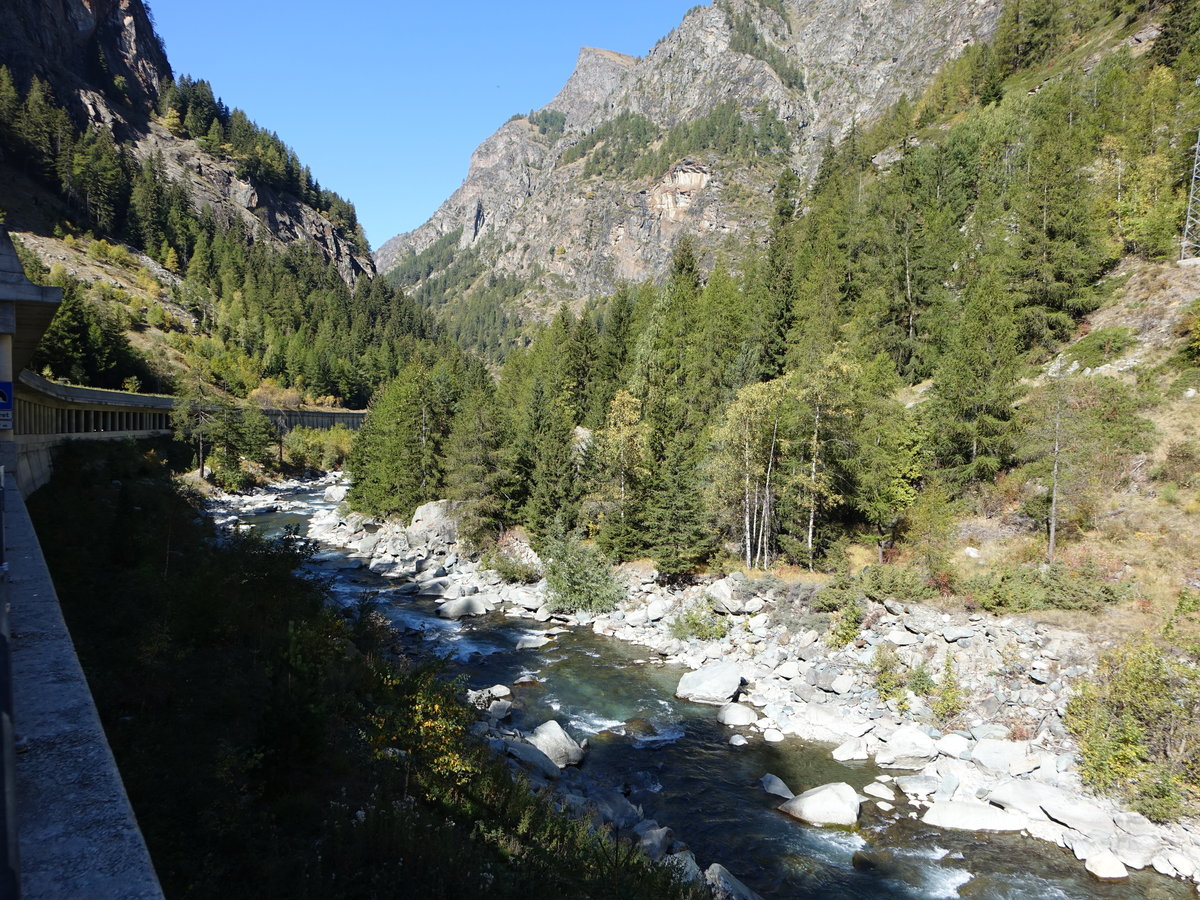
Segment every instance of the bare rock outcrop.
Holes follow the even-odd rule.
[[[770,189],[785,163],[807,179],[814,174],[824,148],[857,123],[872,120],[905,94],[920,89],[945,60],[992,33],[1001,7],[999,0],[913,0],[900,5],[889,0],[784,0],[776,10],[750,0],[725,0],[688,11],[681,24],[640,60],[591,47],[582,49],[574,74],[543,110],[563,113],[565,130],[544,132],[523,116],[506,123],[475,150],[467,179],[423,226],[385,242],[375,255],[379,271],[387,272],[444,236],[458,232],[457,259],[471,253],[496,270],[525,280],[526,290],[517,303],[536,318],[559,304],[612,290],[619,281],[663,277],[673,248],[684,232],[692,234],[707,257],[733,237],[743,244],[763,235]],[[585,172],[585,160],[563,155],[624,112],[647,118],[661,131],[705,117],[721,104],[731,102],[745,120],[756,121],[768,111],[784,124],[786,145],[777,158],[737,159],[702,150],[673,161],[665,175]],[[746,33],[756,34],[755,50],[747,50]]]

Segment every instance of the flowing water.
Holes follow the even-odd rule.
[[[672,696],[683,669],[647,662],[643,648],[597,635],[586,629],[566,630],[540,649],[515,649],[519,640],[550,627],[498,614],[453,623],[436,617],[436,603],[393,594],[394,582],[345,565],[343,553],[329,549],[310,565],[328,579],[333,598],[350,605],[365,592],[377,591],[381,611],[478,689],[532,675],[537,682],[513,686],[512,723],[526,731],[554,717],[578,739],[589,738],[589,752],[581,768],[590,782],[617,788],[690,847],[703,868],[716,860],[765,898],[971,898],[1081,900],[1096,898],[1163,900],[1197,896],[1194,886],[1147,872],[1133,872],[1126,882],[1107,884],[1093,879],[1071,853],[1041,841],[1014,835],[989,835],[983,842],[970,833],[936,830],[913,819],[888,817],[866,802],[858,831],[809,827],[775,810],[781,799],[764,793],[757,780],[765,773],[775,773],[797,793],[821,784],[842,780],[860,789],[879,773],[871,764],[833,762],[827,747],[791,740],[770,744],[755,736],[740,749],[727,744],[732,731],[716,722],[714,707],[682,702]],[[271,534],[289,525],[306,526],[308,511],[330,508],[321,498],[323,489],[290,495],[308,509],[241,517]]]

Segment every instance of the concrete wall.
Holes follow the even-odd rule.
[[[161,900],[162,892],[71,640],[36,536],[15,479],[10,474],[4,486],[6,549],[10,577],[14,724],[21,751],[16,755],[17,807],[22,894],[24,900],[60,900],[64,898],[94,898],[98,900]]]

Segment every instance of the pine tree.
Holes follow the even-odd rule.
[[[417,361],[409,365],[375,399],[357,436],[347,466],[354,480],[348,499],[357,508],[374,515],[408,517],[418,505],[436,498],[441,488],[440,452],[442,422],[438,419],[446,413],[431,403],[427,369]]]
[[[621,282],[609,299],[603,324],[600,331],[596,362],[593,375],[593,387],[591,407],[585,422],[589,427],[597,427],[603,423],[613,398],[623,380],[630,352],[630,334],[635,304],[632,291],[627,284]]]
[[[455,418],[445,446],[446,489],[448,497],[461,503],[456,512],[460,533],[469,546],[480,548],[494,543],[517,511],[513,506],[513,477],[496,423],[497,417],[491,390],[486,388],[473,391],[465,397]]]
[[[604,550],[619,560],[630,559],[643,543],[639,535],[642,524],[642,509],[643,485],[648,472],[645,466],[647,427],[641,419],[641,402],[626,391],[620,389],[611,402],[603,430],[597,435],[595,455],[597,468],[596,487],[597,501],[602,513],[597,541]]]
[[[0,146],[10,151],[16,151],[18,147],[18,118],[21,107],[21,98],[10,71],[7,66],[0,65]]]
[[[1013,311],[1007,296],[994,273],[983,273],[968,288],[958,326],[936,373],[933,395],[928,410],[930,428],[939,462],[953,472],[959,484],[993,477],[1011,460],[1014,439],[1013,404],[1017,396],[1016,382],[1020,357]]]
[[[693,447],[689,436],[681,433],[668,443],[661,460],[650,474],[645,517],[645,538],[660,573],[668,578],[675,578],[694,570],[711,553],[711,534],[702,505],[702,490]]]
[[[534,411],[535,427],[531,436],[533,441],[529,496],[524,509],[524,521],[537,536],[545,537],[553,532],[566,533],[575,528],[582,487],[578,478],[579,458],[576,446],[573,411],[563,397],[542,394],[539,399],[540,408]]]
[[[1052,378],[1023,405],[1020,415],[1020,455],[1031,462],[1032,473],[1042,481],[1046,490],[1039,511],[1046,524],[1047,541],[1046,560],[1054,563],[1060,525],[1064,520],[1086,521],[1103,489],[1122,477],[1125,462],[1132,453],[1147,449],[1147,438],[1153,426],[1138,414],[1130,389],[1115,379],[1104,377],[1085,378],[1064,376]]]
[[[848,466],[854,477],[853,506],[876,531],[879,562],[883,564],[885,551],[895,544],[898,530],[909,508],[916,502],[920,484],[928,469],[927,437],[914,420],[914,416],[893,398],[894,375],[888,370],[892,386],[877,379],[867,390],[864,414],[854,430],[854,454]],[[889,365],[886,361],[877,360],[873,367],[878,371]]]

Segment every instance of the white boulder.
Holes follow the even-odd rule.
[[[717,717],[720,723],[733,727],[740,727],[754,724],[759,717],[756,711],[744,705],[735,703],[728,703],[721,707]]]
[[[490,611],[490,607],[481,599],[477,595],[448,601],[440,606],[437,611],[437,615],[442,618],[457,619],[465,617],[482,615]]]
[[[934,802],[924,814],[922,820],[925,824],[948,829],[975,831],[989,831],[1012,832],[1023,830],[1026,826],[1026,816],[978,801],[962,800]]]
[[[528,742],[539,749],[560,768],[581,762],[584,755],[583,748],[554,720],[548,720],[527,737]]]
[[[924,761],[935,758],[938,754],[938,749],[934,741],[926,732],[916,725],[906,724],[896,729],[876,754],[876,764],[882,767],[907,768],[920,768]]]
[[[704,872],[704,877],[712,892],[713,900],[763,900],[760,896],[748,888],[719,863],[714,863]]]
[[[813,825],[832,825],[851,826],[857,823],[861,801],[860,797],[853,787],[845,783],[833,783],[817,787],[792,798],[779,807],[780,811]]]
[[[731,700],[740,687],[742,681],[738,664],[727,660],[706,665],[681,677],[675,693],[678,698],[699,702],[714,704],[724,704]]]
[[[1102,880],[1118,880],[1126,878],[1128,874],[1125,866],[1117,856],[1110,850],[1104,850],[1096,854],[1089,856],[1085,864],[1085,868],[1096,877]]]

